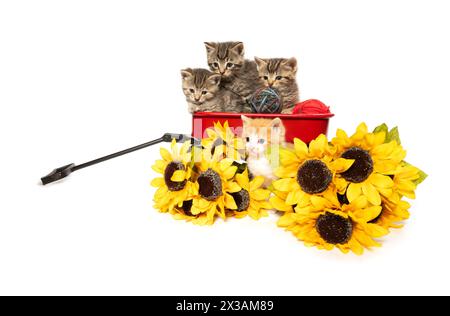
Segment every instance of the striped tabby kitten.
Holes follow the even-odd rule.
[[[247,100],[261,85],[257,78],[259,77],[255,61],[244,59],[244,44],[241,42],[223,42],[219,43],[205,42],[207,53],[207,59],[210,69],[214,72],[222,76],[222,87],[233,92],[245,100]],[[243,112],[252,112],[251,107],[247,105],[243,108]]]
[[[238,113],[241,112],[243,105],[243,100],[229,91],[220,88],[221,76],[204,69],[192,69],[188,68],[181,71],[182,81],[182,86],[188,105],[188,111],[192,114],[195,112],[234,112]]]
[[[262,59],[255,57],[260,80],[267,87],[271,87],[277,90],[282,98],[283,104],[281,113],[286,114],[292,114],[294,107],[299,101],[299,92],[296,80],[297,66],[297,61],[295,58],[285,59],[278,58],[274,59]]]

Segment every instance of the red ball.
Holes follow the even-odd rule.
[[[320,101],[315,99],[310,99],[312,100],[308,100],[298,103],[295,107],[293,111],[293,114],[319,114],[330,113],[330,108]]]

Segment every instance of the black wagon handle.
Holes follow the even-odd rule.
[[[171,133],[165,133],[162,137],[143,144],[108,155],[85,163],[78,165],[72,163],[56,169],[46,176],[42,177],[41,180],[42,184],[45,185],[58,181],[67,177],[72,173],[79,170],[113,159],[139,150],[161,143],[166,142],[170,142],[174,139],[179,143],[183,143],[190,140],[193,145],[198,145],[200,141],[188,135]]]

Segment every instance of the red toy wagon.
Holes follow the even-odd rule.
[[[329,122],[329,119],[334,116],[324,104],[317,100],[309,100],[299,104],[297,108],[297,114],[244,114],[250,118],[258,118],[273,119],[279,117],[282,121],[286,129],[286,141],[293,142],[294,138],[298,138],[307,143],[314,139],[321,134],[327,134]],[[214,126],[214,123],[220,122],[222,124],[228,121],[230,127],[239,135],[242,129],[243,123],[241,119],[241,114],[237,113],[214,113],[198,112],[193,115],[192,136],[198,139],[201,139],[206,136],[206,130]]]
[[[103,157],[78,165],[72,163],[56,169],[46,176],[41,178],[43,185],[58,181],[68,176],[73,172],[138,150],[164,142],[170,142],[174,139],[178,142],[183,142],[190,140],[196,143],[204,137],[207,129],[214,126],[214,123],[220,122],[222,124],[228,121],[229,125],[238,136],[242,130],[243,123],[241,119],[241,114],[237,113],[208,113],[200,112],[193,115],[192,136],[181,134],[166,133],[161,137],[152,141]],[[299,138],[307,144],[321,134],[327,134],[329,119],[334,116],[324,104],[317,100],[309,100],[298,104],[294,110],[294,114],[244,114],[251,118],[263,118],[272,119],[280,117],[286,129],[286,140],[292,143],[294,138]]]

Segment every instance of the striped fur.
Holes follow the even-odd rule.
[[[297,66],[297,60],[294,58],[287,59],[279,58],[267,59],[255,58],[258,70],[259,80],[267,87],[275,88],[281,96],[283,101],[282,113],[292,113],[294,107],[299,101],[299,92],[296,80]]]
[[[212,71],[222,76],[222,87],[233,92],[241,97],[245,100],[249,99],[254,92],[260,87],[262,86],[258,79],[258,74],[256,64],[254,61],[246,60],[244,57],[244,46],[242,42],[226,42],[216,43],[208,42],[205,43],[207,54],[208,65]],[[248,106],[243,109],[244,112],[251,112],[251,108]]]
[[[182,81],[182,86],[188,105],[188,109],[189,113],[200,112],[241,112],[244,104],[243,100],[231,92],[220,88],[221,76],[205,69],[192,69],[188,68],[181,71]]]

